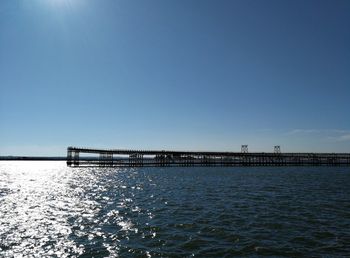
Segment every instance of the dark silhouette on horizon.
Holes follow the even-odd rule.
[[[165,167],[176,166],[180,167],[205,166],[334,166],[341,165],[350,166],[350,153],[282,153],[280,146],[274,146],[274,152],[248,152],[248,145],[242,145],[241,152],[223,152],[191,151],[139,150],[105,149],[100,149],[69,147],[67,149],[67,165],[72,167],[87,166],[116,167]],[[85,157],[80,154],[90,155]]]

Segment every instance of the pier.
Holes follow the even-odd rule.
[[[279,145],[274,147],[274,152],[248,152],[248,145],[242,145],[241,152],[227,152],[185,151],[128,150],[118,149],[101,149],[70,147],[67,148],[67,166],[74,167],[87,167],[91,166],[106,167],[183,167],[206,166],[350,166],[350,153],[282,153]]]

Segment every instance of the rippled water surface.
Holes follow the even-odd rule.
[[[283,257],[309,256],[350,257],[350,167],[313,167],[201,168],[67,168],[64,162],[17,161],[13,162],[0,162],[0,257],[138,257],[194,257],[268,256]]]

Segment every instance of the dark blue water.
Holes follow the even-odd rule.
[[[1,162],[0,167],[0,256],[67,257],[219,257],[245,256],[304,257],[316,256],[333,257],[350,257],[350,167],[287,167],[225,168],[144,168],[132,169],[67,168],[63,162]]]

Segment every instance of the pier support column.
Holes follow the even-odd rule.
[[[129,166],[136,167],[134,166],[139,167],[145,166],[144,165],[144,163],[143,154],[137,153],[133,153],[135,154],[130,154],[129,157]],[[158,160],[158,157],[156,157],[156,160]]]
[[[76,151],[74,151],[73,160],[73,165],[75,166],[79,166],[79,151],[74,150]]]
[[[99,156],[99,166],[113,166],[113,153],[105,152],[104,153],[100,153]]]
[[[67,158],[66,160],[67,166],[71,166],[72,164],[72,151],[71,147],[68,147],[67,150]]]

